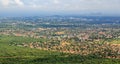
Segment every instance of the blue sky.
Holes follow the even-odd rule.
[[[93,15],[91,14],[96,15],[96,14],[99,15],[120,15],[120,0],[0,0],[0,16],[30,16],[35,15],[33,16],[48,14],[48,15],[52,14],[50,15],[54,14],[52,15],[57,14],[76,14],[78,15],[80,14],[83,15],[81,14],[85,15],[83,14],[90,15],[88,14]]]

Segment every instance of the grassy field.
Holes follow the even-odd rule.
[[[120,44],[120,38],[116,38],[118,39],[113,39],[107,41],[113,44]]]
[[[19,37],[15,36],[4,35],[0,35],[0,42],[5,44],[6,42],[6,44],[15,43],[19,44],[20,43],[25,43],[38,42],[44,42],[46,40],[41,38],[37,39],[28,37],[21,37],[23,36]]]
[[[75,54],[62,53],[62,52],[46,51],[37,49],[33,49],[25,47],[9,46],[8,44],[12,42],[19,43],[23,42],[27,42],[30,43],[28,42],[42,41],[42,39],[37,40],[39,39],[27,38],[23,37],[7,36],[1,35],[0,38],[0,64],[120,64],[120,60],[118,59],[110,59],[100,58],[91,54],[92,55],[83,56]]]

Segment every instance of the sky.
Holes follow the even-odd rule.
[[[0,16],[33,16],[48,15],[63,15],[61,14],[65,15],[63,14],[68,15],[119,15],[120,17],[120,0],[0,0]]]

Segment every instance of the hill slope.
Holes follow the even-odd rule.
[[[99,63],[104,64],[119,64],[120,62],[120,60],[118,59],[110,59],[100,58],[92,55],[84,56],[79,55],[75,54],[71,54],[58,52],[50,51],[46,51],[37,49],[33,49],[25,47],[9,46],[9,43],[13,41],[14,39],[14,42],[17,42],[17,40],[13,38],[20,38],[18,37],[7,36],[3,36],[1,37],[0,38],[0,64],[101,64]],[[21,40],[25,41],[26,41],[26,39],[24,40],[24,38]]]

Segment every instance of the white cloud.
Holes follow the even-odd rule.
[[[4,5],[5,7],[9,5],[10,3],[10,1],[8,0],[2,0],[0,1],[3,7]]]
[[[88,12],[93,11],[104,12],[106,13],[111,11],[118,12],[120,11],[120,0],[0,0],[0,7],[1,9],[5,7],[8,7],[10,10],[11,8],[12,7],[17,9],[18,8],[21,10],[27,9],[31,10],[35,10],[50,11],[68,11],[72,12],[70,11],[77,12],[86,11]],[[20,7],[22,8],[19,8]]]
[[[20,0],[0,0],[0,7],[4,7],[2,8],[6,7],[10,7],[13,6],[11,7],[23,6],[25,4]]]
[[[20,0],[14,0],[17,5],[22,6],[25,4]]]
[[[59,4],[61,2],[58,0],[53,0],[54,5],[55,4]]]

